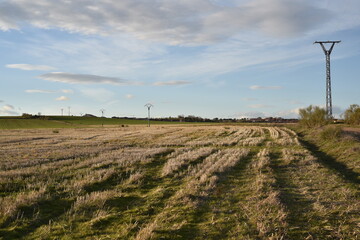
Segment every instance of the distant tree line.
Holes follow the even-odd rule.
[[[29,113],[23,113],[21,117],[21,118],[26,119],[37,119],[48,120],[49,118],[48,116],[42,115],[41,114],[41,113],[36,114],[38,115],[27,114]]]
[[[280,117],[271,117],[263,118],[259,117],[255,118],[244,118],[240,119],[234,118],[212,118],[214,119],[207,118],[203,118],[198,116],[190,115],[186,116],[182,115],[180,115],[176,117],[170,117],[154,118],[150,119],[153,121],[157,121],[178,122],[197,122],[218,123],[283,123],[296,122],[299,120],[295,119],[284,119]],[[145,118],[129,118],[125,117],[125,119],[141,119],[145,120]],[[120,118],[118,117],[112,117],[115,118]]]

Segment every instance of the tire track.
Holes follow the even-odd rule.
[[[250,186],[255,177],[249,172],[250,164],[256,152],[251,152],[247,157],[243,159],[226,174],[220,177],[219,182],[217,186],[207,200],[207,201],[193,216],[198,216],[192,224],[197,225],[199,229],[194,239],[227,239],[231,238],[236,239],[244,239],[258,234],[258,232],[253,224],[249,222],[249,218],[244,208],[243,204],[251,193]]]
[[[360,233],[358,224],[359,220],[357,214],[360,210],[360,204],[358,200],[358,191],[354,190],[351,186],[331,171],[321,166],[316,158],[311,153],[304,149],[286,149],[274,153],[272,167],[275,171],[276,177],[276,183],[281,193],[281,197],[282,201],[286,206],[289,212],[287,219],[289,224],[288,235],[288,239],[354,239]]]

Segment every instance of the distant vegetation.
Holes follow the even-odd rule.
[[[315,127],[320,127],[325,125],[329,123],[329,122],[326,117],[326,110],[317,106],[314,106],[310,105],[309,107],[305,108],[299,110],[300,119],[299,121],[300,125],[310,128]]]
[[[148,120],[144,118],[112,117],[113,118],[97,117],[89,114],[82,116],[56,116],[34,115],[25,113],[21,116],[9,117],[0,117],[0,129],[43,128],[67,128],[86,127],[110,125],[118,126],[137,125],[146,125]],[[231,124],[238,123],[291,123],[297,122],[297,119],[291,119],[275,118],[271,117],[265,118],[238,119],[232,118],[217,118],[211,119],[198,117],[190,115],[186,116],[179,115],[178,117],[156,118],[152,118],[150,122],[155,125],[162,124],[200,124],[223,123],[227,123]]]
[[[0,118],[0,129],[19,129],[46,128],[65,128],[74,127],[64,122],[51,121],[38,119],[34,119],[8,118]]]
[[[128,125],[143,125],[147,124],[147,120],[145,119],[114,118],[90,117],[68,116],[43,116],[24,114],[19,117],[0,117],[0,129],[18,129],[29,128],[27,129],[36,128],[68,128],[87,127],[107,125],[121,126],[124,127]],[[155,121],[151,120],[151,124],[173,124],[176,122],[162,121]],[[175,123],[180,124],[179,121]]]
[[[345,112],[344,115],[345,121],[347,124],[356,125],[360,125],[360,106],[356,104],[352,104]]]

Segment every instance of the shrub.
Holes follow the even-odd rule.
[[[360,124],[360,106],[357,104],[353,104],[345,111],[344,115],[345,121],[347,124],[358,125]]]
[[[31,119],[33,117],[32,114],[24,113],[23,113],[21,117],[25,119]]]
[[[317,106],[314,106],[310,105],[309,107],[302,109],[299,110],[300,119],[299,123],[304,126],[309,127],[307,128],[319,127],[323,126],[329,123],[327,119],[327,117],[326,110]]]
[[[324,129],[323,129],[320,135],[323,140],[335,139],[339,139],[341,136],[342,131],[340,127],[329,127]]]

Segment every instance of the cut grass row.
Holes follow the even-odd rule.
[[[73,160],[64,153],[50,161],[37,159],[38,154],[27,155],[29,163],[25,166],[5,166],[16,160],[16,155],[8,155],[12,150],[19,149],[18,157],[27,152],[28,148],[51,149],[51,143],[63,133],[43,136],[33,147],[22,135],[3,140],[11,145],[0,152],[2,158],[0,174],[0,180],[6,193],[1,199],[2,203],[12,198],[17,205],[11,218],[1,215],[0,237],[34,239],[48,239],[52,238],[73,239],[95,238],[112,239],[309,239],[354,239],[359,233],[357,212],[360,212],[358,185],[339,176],[336,171],[325,164],[323,159],[298,141],[294,132],[283,128],[209,127],[136,128],[130,131],[116,132],[99,129],[64,133],[63,143],[57,143],[63,146],[77,146],[77,153]],[[263,138],[254,145],[247,142],[255,136]],[[22,187],[11,188],[13,182],[18,182]],[[79,155],[82,148],[85,154]]]

